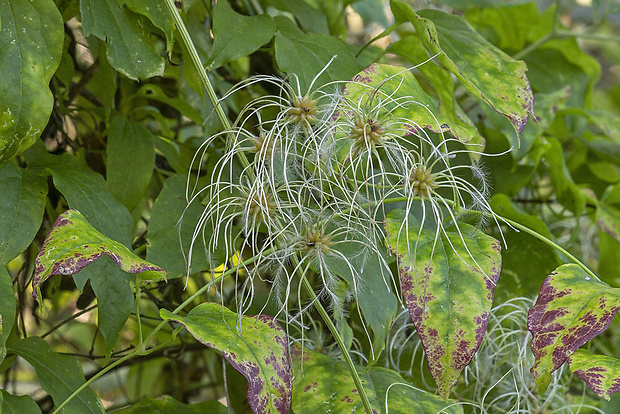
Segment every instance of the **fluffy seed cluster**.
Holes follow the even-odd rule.
[[[383,223],[388,205],[394,205],[418,216],[418,221],[435,227],[439,238],[447,225],[457,225],[462,214],[473,210],[493,215],[487,201],[488,193],[484,171],[474,160],[481,156],[455,138],[428,131],[407,115],[409,108],[420,106],[416,96],[409,95],[399,74],[385,77],[378,81],[372,79],[372,66],[349,82],[331,82],[315,88],[327,69],[329,63],[302,92],[300,79],[293,75],[286,79],[258,75],[233,88],[231,95],[249,85],[267,84],[279,93],[254,98],[242,108],[232,129],[210,137],[201,146],[192,163],[194,171],[207,172],[207,185],[188,183],[187,196],[189,203],[201,202],[204,208],[191,242],[191,249],[202,240],[214,268],[221,264],[214,261],[213,257],[230,257],[238,251],[243,258],[255,257],[247,275],[270,281],[283,312],[289,315],[288,302],[297,277],[318,276],[320,297],[329,302],[334,315],[343,315],[344,303],[357,294],[366,263],[375,259],[390,273],[385,256]],[[253,283],[246,283],[245,304],[252,303]],[[438,124],[434,130],[442,131],[444,126]]]

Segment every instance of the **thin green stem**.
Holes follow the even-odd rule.
[[[364,405],[365,410],[367,414],[372,414],[373,412],[368,396],[353,362],[350,356],[345,344],[336,327],[333,323],[328,313],[318,299],[309,281],[302,275],[301,279],[303,286],[310,298],[335,340],[341,351],[343,357],[349,368],[350,372],[358,391]]]
[[[232,131],[232,127],[230,121],[225,113],[221,104],[210,81],[206,71],[201,61],[196,48],[186,27],[179,12],[175,6],[173,0],[164,0],[172,16],[182,41],[188,52],[193,65],[197,71],[201,82],[225,131]],[[250,164],[246,156],[241,150],[236,153],[244,167],[248,167]],[[250,178],[253,178],[253,171],[249,170]]]

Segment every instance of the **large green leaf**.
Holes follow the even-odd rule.
[[[537,301],[528,314],[528,328],[532,335],[531,347],[535,358],[535,363],[531,370],[537,384],[540,396],[544,393],[551,380],[551,373],[557,369],[568,359],[571,354],[588,341],[607,329],[614,316],[620,308],[620,290],[592,278],[577,264],[567,264],[559,267],[545,279],[541,287]]]
[[[115,69],[134,80],[144,79],[155,76],[162,76],[164,71],[164,59],[154,51],[151,45],[149,26],[145,18],[119,5],[116,0],[81,0],[80,7],[83,29],[86,36],[94,35],[100,39],[107,42],[107,57],[110,63]]]
[[[385,223],[389,247],[397,257],[402,295],[425,351],[430,372],[437,384],[439,393],[444,399],[448,398],[451,389],[458,379],[463,369],[468,365],[481,343],[487,326],[495,288],[501,269],[501,245],[497,240],[466,224],[459,224],[460,230],[446,229],[445,233],[437,235],[435,231],[421,228],[414,217],[408,216],[401,210],[393,210],[388,216]]]
[[[13,157],[21,153],[36,142],[48,121],[53,107],[54,100],[49,88],[50,79],[60,64],[63,42],[63,20],[53,0],[0,0],[0,20],[1,24],[0,37],[0,98],[0,166],[4,165]]]
[[[248,379],[247,399],[254,412],[288,414],[291,401],[292,378],[286,333],[272,317],[266,315],[238,317],[235,313],[215,303],[204,303],[192,309],[185,318],[163,309],[159,312],[163,319],[179,322],[190,332],[195,339],[206,346],[219,350],[230,364]]]
[[[404,125],[402,129],[414,131],[420,128],[424,128],[437,133],[449,133],[464,142],[470,142],[477,134],[476,128],[460,123],[454,123],[448,118],[439,112],[437,102],[423,91],[421,86],[411,72],[404,67],[381,64],[373,64],[353,77],[353,82],[347,82],[342,96],[361,106],[368,103],[372,90],[378,89],[379,93],[377,101],[383,106],[381,114],[389,112],[391,117],[409,120],[410,124]],[[381,102],[382,98],[387,96],[391,97]]]
[[[215,69],[226,63],[251,54],[270,41],[276,30],[275,25],[271,17],[265,14],[256,16],[247,16],[241,15],[233,11],[227,2],[218,2],[215,6],[213,12],[213,32],[214,40],[213,47],[207,65],[210,69]]]
[[[163,2],[154,2],[151,0],[117,0],[119,5],[128,7],[132,11],[146,17],[159,29],[166,35],[167,48],[168,52],[172,50],[173,42],[174,23],[172,17]]]
[[[45,179],[26,170],[21,169],[12,162],[0,168],[0,211],[0,265],[8,263],[27,248],[35,236],[41,224],[47,192],[47,183]]]
[[[611,394],[620,391],[620,366],[619,359],[607,356],[594,354],[584,349],[578,349],[569,357],[569,366],[571,371],[582,380],[599,396],[609,401]]]
[[[350,413],[364,413],[365,411],[357,389],[345,361],[295,346],[293,350],[295,377],[293,384],[293,412],[297,414]],[[387,412],[383,407],[389,408],[389,413],[398,414],[435,414],[440,412],[457,414],[463,412],[461,407],[441,400],[438,396],[412,387],[396,372],[382,368],[376,368],[366,371],[361,367],[356,367],[375,413]]]
[[[12,285],[12,280],[4,265],[0,264],[0,363],[3,361],[6,355],[6,349],[5,345],[8,338],[14,325],[17,313],[16,308],[17,303],[15,297]]]
[[[107,148],[107,181],[111,193],[131,211],[139,204],[152,176],[155,160],[155,150],[154,141],[156,137],[147,129],[139,123],[126,119],[120,116],[114,116],[112,120],[108,131]]]
[[[508,248],[502,252],[502,278],[498,283],[497,293],[505,298],[512,298],[516,296],[532,296],[536,294],[540,286],[541,281],[558,266],[562,264],[554,248],[526,233],[509,230],[503,234]],[[493,196],[490,202],[492,209],[501,216],[515,221],[526,226],[551,240],[551,235],[546,225],[539,217],[528,214],[512,203],[506,195],[500,193]]]
[[[5,414],[40,414],[41,410],[33,399],[27,395],[21,396],[13,396],[4,390],[0,390],[1,392],[0,396],[2,401],[0,403],[0,413]]]
[[[76,357],[65,355],[61,355],[51,349],[45,341],[38,337],[28,337],[15,343],[8,348],[9,352],[16,354],[28,362],[35,370],[40,383],[44,390],[48,392],[57,406],[64,402],[72,393],[85,383],[84,375]],[[64,414],[72,414],[104,413],[105,411],[100,400],[90,388],[86,387],[62,409]]]
[[[525,64],[512,58],[491,44],[472,28],[463,17],[448,14],[438,10],[423,10],[417,13],[408,4],[395,0],[390,3],[397,22],[412,22],[418,35],[432,54],[438,54],[437,59],[460,80],[467,89],[494,109],[509,119],[518,133],[522,131],[533,109],[534,100],[530,86],[525,73],[527,69]]]
[[[309,32],[322,33],[326,34],[329,33],[327,18],[320,10],[311,6],[306,0],[268,0],[268,3],[280,11],[291,13],[299,23],[302,28]]]
[[[220,403],[216,401],[210,401],[194,404],[184,404],[167,395],[158,397],[145,399],[127,408],[114,412],[120,414],[150,414],[154,413],[161,414],[201,414],[205,413],[214,414],[228,414],[228,409]]]
[[[154,203],[147,235],[147,259],[167,270],[169,279],[187,275],[186,259],[189,255],[189,251],[192,235],[203,211],[203,207],[197,201],[188,206],[185,197],[185,192],[187,180],[187,175],[177,174],[166,179],[162,190]],[[193,248],[190,273],[209,269],[209,264],[200,241],[200,247]],[[179,221],[183,215],[183,220],[179,228]],[[219,255],[217,259],[223,259]]]
[[[299,36],[289,37],[281,32],[276,33],[275,48],[276,61],[281,70],[298,76],[302,94],[306,92],[315,77],[335,55],[336,57],[324,73],[315,82],[314,89],[331,81],[343,81],[349,79],[362,69],[361,65],[356,61],[347,44],[339,38],[320,33],[310,33]]]
[[[107,237],[92,227],[82,214],[76,210],[71,209],[64,212],[56,220],[51,231],[47,236],[35,260],[35,269],[32,281],[34,299],[40,299],[40,285],[50,276],[55,274],[66,275],[72,275],[96,260],[103,255],[107,255],[123,270],[130,273],[140,273],[150,271],[156,272],[160,277],[165,277],[165,270],[146,261],[137,256],[122,244]]]

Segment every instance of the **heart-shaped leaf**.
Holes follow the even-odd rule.
[[[397,257],[402,297],[408,308],[409,312],[427,356],[429,369],[437,385],[440,396],[447,399],[461,372],[470,362],[481,343],[487,327],[489,315],[493,300],[495,286],[501,270],[501,246],[498,241],[469,225],[460,224],[458,229],[435,232],[419,226],[416,219],[401,210],[393,210],[388,216],[385,223],[389,247]]]
[[[122,244],[107,237],[93,228],[87,220],[76,210],[71,209],[66,211],[57,218],[52,229],[46,238],[35,260],[35,272],[32,283],[33,289],[33,297],[38,300],[40,296],[40,286],[48,277],[55,274],[72,275],[96,260],[103,255],[107,255],[123,270],[130,273],[138,273],[152,271],[159,277],[165,277],[167,271],[138,257]]]
[[[287,414],[291,403],[292,379],[286,333],[272,317],[266,315],[237,317],[238,315],[226,308],[214,303],[204,303],[192,309],[184,318],[164,309],[160,311],[161,318],[181,323],[195,339],[206,346],[219,350],[227,361],[248,380],[247,400],[255,413],[272,413]]]
[[[531,347],[535,358],[535,363],[531,370],[541,395],[545,392],[551,380],[551,373],[557,369],[567,360],[569,356],[588,341],[607,329],[613,318],[620,308],[620,290],[592,278],[577,264],[567,264],[559,267],[545,279],[541,287],[537,301],[528,314],[528,328],[532,335]]]

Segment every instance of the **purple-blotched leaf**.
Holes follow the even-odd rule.
[[[48,277],[55,274],[66,275],[72,275],[96,260],[103,255],[107,255],[123,270],[130,273],[155,272],[156,277],[166,277],[166,271],[138,257],[122,244],[107,237],[93,228],[87,220],[76,210],[70,209],[61,214],[55,222],[52,229],[46,238],[35,260],[35,271],[32,283],[33,289],[33,297],[38,300],[40,296],[40,286]]]
[[[569,367],[571,371],[581,379],[599,396],[609,401],[611,394],[620,391],[620,368],[619,359],[607,356],[594,354],[584,349],[578,349],[569,357]]]
[[[528,328],[532,335],[532,351],[535,357],[535,363],[531,370],[541,395],[545,392],[551,380],[551,373],[560,367],[573,352],[607,328],[620,307],[620,289],[614,288],[600,281],[592,279],[581,267],[575,264],[567,264],[559,267],[545,279],[541,287],[537,301],[528,314]]]
[[[163,309],[159,313],[164,320],[171,320],[181,323],[195,339],[206,346],[219,350],[230,364],[248,379],[247,399],[254,412],[264,414],[270,413],[287,414],[291,403],[292,379],[286,333],[274,319],[268,315],[244,316],[239,320],[238,315],[226,308],[214,303],[204,303],[192,309],[185,318]]]
[[[422,10],[417,13],[407,3],[391,0],[391,8],[397,21],[412,23],[417,34],[431,54],[435,54],[443,66],[454,74],[471,93],[481,99],[496,111],[509,119],[518,134],[522,131],[527,122],[529,115],[533,113],[534,97],[528,80],[525,74],[527,68],[524,62],[514,59],[490,43],[470,26],[464,17],[447,14],[438,10]]]
[[[493,300],[495,286],[501,270],[501,245],[497,240],[466,224],[460,224],[459,229],[447,230],[445,234],[438,234],[434,231],[419,227],[416,219],[401,210],[394,210],[387,216],[386,225],[389,247],[397,257],[402,295],[426,353],[429,369],[437,385],[440,396],[447,399],[461,372],[470,362],[481,343],[487,327],[489,315]]]

